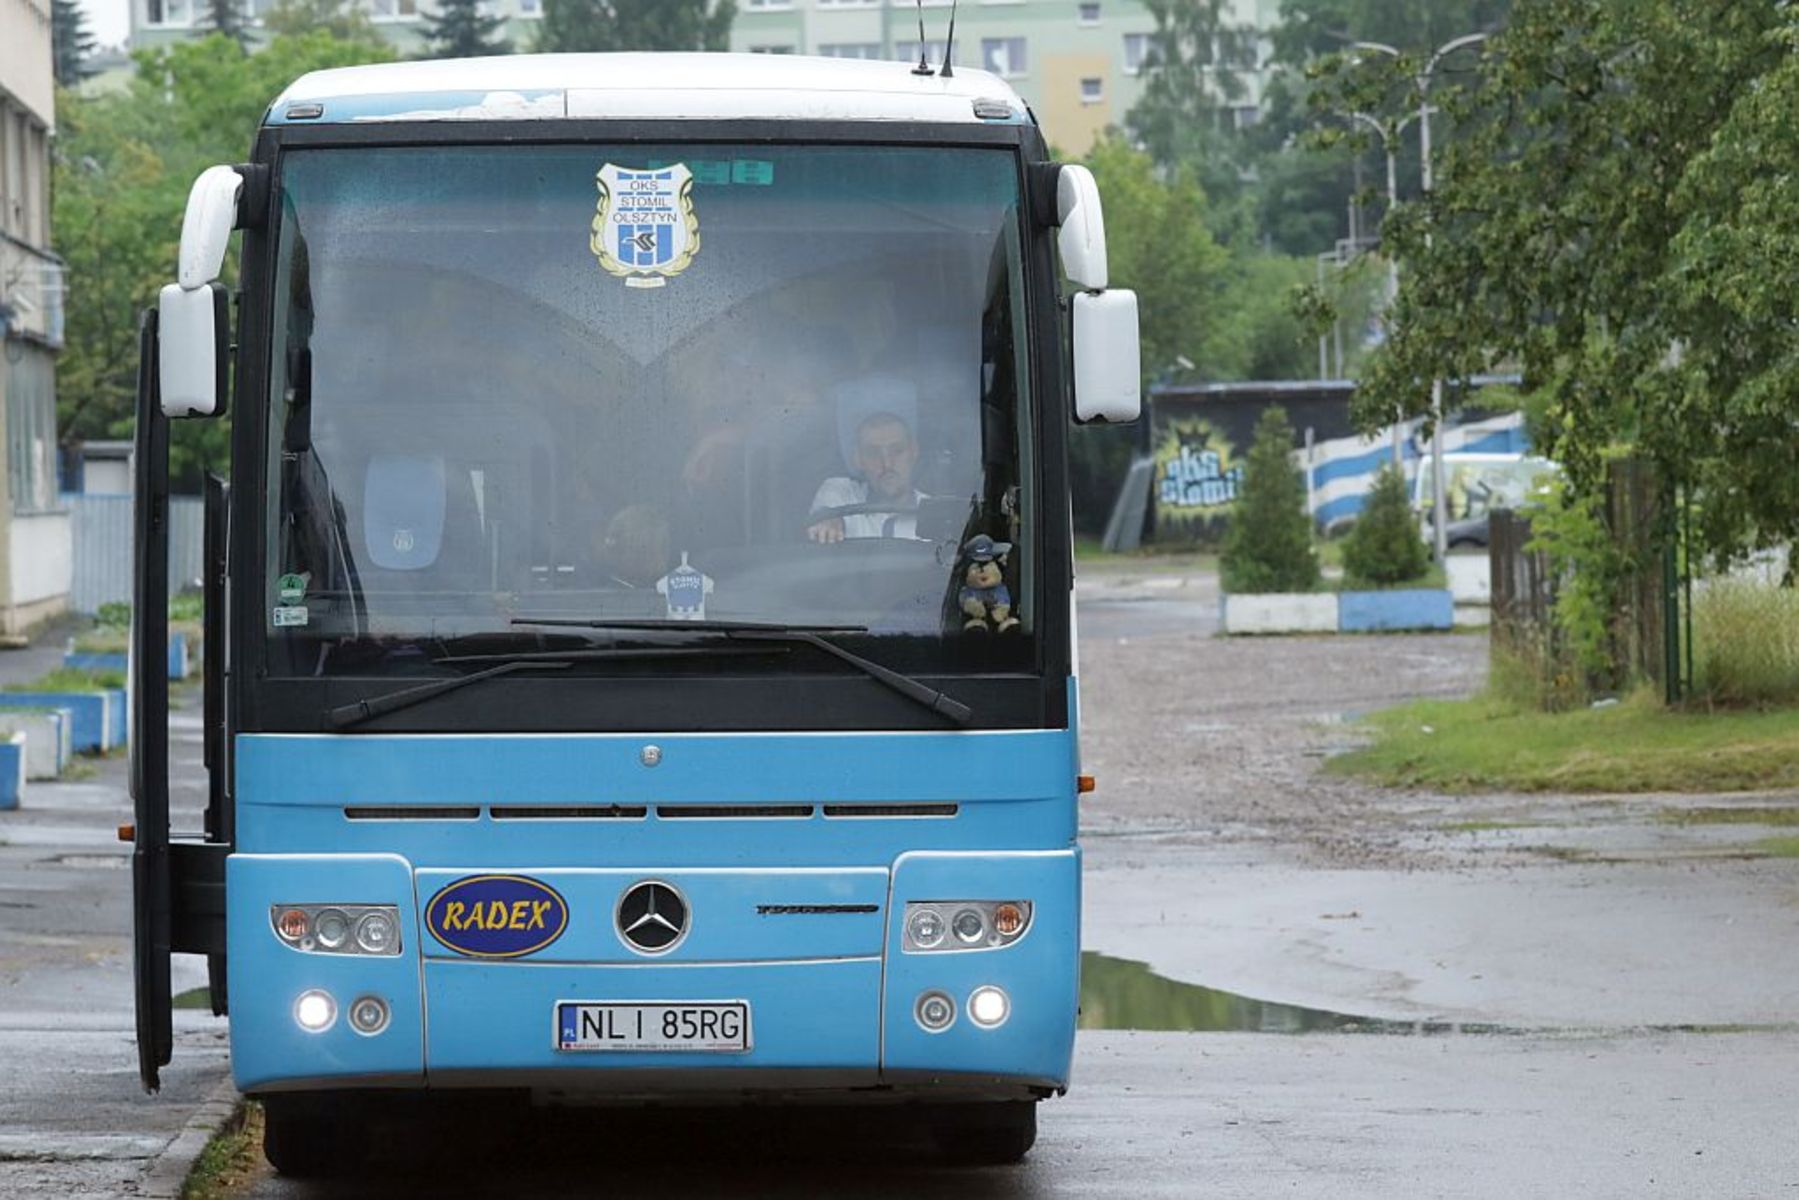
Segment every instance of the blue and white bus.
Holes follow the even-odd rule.
[[[361,1115],[395,1099],[490,1088],[619,1103],[666,1096],[910,1104],[956,1158],[1011,1162],[1033,1144],[1036,1102],[1067,1087],[1076,1023],[1080,886],[1076,672],[1066,448],[1072,423],[1136,419],[1140,376],[1135,296],[1108,287],[1100,198],[1086,169],[1054,163],[1026,105],[995,76],[879,63],[726,55],[609,55],[420,62],[308,74],[273,103],[246,164],[208,169],[194,185],[181,233],[179,276],[144,319],[140,373],[133,767],[139,1045],[147,1088],[172,1055],[170,953],[206,954],[214,1012],[229,1016],[235,1084],[266,1103],[268,1157],[296,1176],[353,1163]],[[210,784],[203,835],[170,838],[164,611],[168,421],[221,416],[230,395],[232,470],[208,491],[206,742]],[[230,288],[219,280],[235,230],[242,262]]]

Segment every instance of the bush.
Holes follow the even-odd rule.
[[[1344,563],[1347,586],[1376,588],[1408,583],[1424,579],[1431,565],[1410,505],[1404,474],[1390,462],[1379,470],[1373,490],[1344,545]]]
[[[1283,408],[1271,405],[1258,421],[1254,441],[1246,459],[1243,483],[1225,539],[1221,566],[1224,591],[1239,594],[1313,591],[1319,586],[1320,575],[1301,475],[1292,462],[1293,432]]]
[[[1696,689],[1713,703],[1733,705],[1799,703],[1799,590],[1760,579],[1727,578],[1703,582],[1695,591],[1693,612]]]

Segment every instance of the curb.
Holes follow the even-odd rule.
[[[137,1195],[148,1200],[179,1200],[182,1189],[196,1161],[213,1136],[223,1127],[236,1110],[240,1097],[228,1076],[201,1103],[169,1145],[148,1164],[140,1178]]]

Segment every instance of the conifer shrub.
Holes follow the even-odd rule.
[[[1371,588],[1391,587],[1422,580],[1429,574],[1430,560],[1411,508],[1403,472],[1390,463],[1381,468],[1368,499],[1345,542],[1343,558],[1347,586]]]
[[[1320,578],[1302,476],[1292,460],[1293,431],[1283,407],[1269,406],[1257,424],[1253,443],[1245,461],[1244,478],[1224,543],[1221,566],[1224,591],[1238,594],[1316,591]]]

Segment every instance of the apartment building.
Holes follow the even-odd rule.
[[[1120,124],[1141,91],[1141,69],[1156,25],[1143,0],[956,0],[955,65],[984,67],[1007,78],[1029,103],[1058,149],[1079,154],[1106,127]],[[730,47],[735,51],[917,61],[919,54],[919,18],[923,12],[925,53],[934,64],[942,63],[952,0],[738,0]],[[1279,0],[1230,0],[1228,23],[1260,32],[1252,47],[1227,67],[1242,84],[1242,94],[1232,100],[1233,118],[1242,125],[1257,117],[1270,48],[1266,36],[1279,19]],[[205,0],[131,0],[131,46],[152,46],[205,33]],[[423,43],[421,13],[435,11],[435,0],[361,0],[378,30],[403,54],[416,53]],[[505,34],[517,50],[530,49],[545,0],[489,0],[489,10],[507,16]],[[253,30],[274,0],[245,0]]]
[[[13,636],[67,608],[71,574],[70,521],[57,499],[56,460],[55,358],[63,337],[63,268],[50,248],[50,143],[54,128],[54,96],[50,0],[0,0],[0,439],[6,450],[0,461],[0,635]]]
[[[1141,68],[1150,49],[1156,21],[1141,0],[955,0],[821,0],[741,0],[731,39],[732,50],[917,61],[920,52],[919,21],[923,17],[925,54],[933,64],[942,63],[952,7],[955,14],[954,65],[982,67],[1006,78],[1031,106],[1053,144],[1065,152],[1080,153],[1108,126],[1120,125],[1142,91]],[[1278,20],[1279,0],[1231,0],[1227,22],[1258,33],[1237,61],[1226,65],[1243,84],[1242,94],[1232,100],[1233,117],[1240,125],[1256,121],[1270,48],[1266,35]]]

